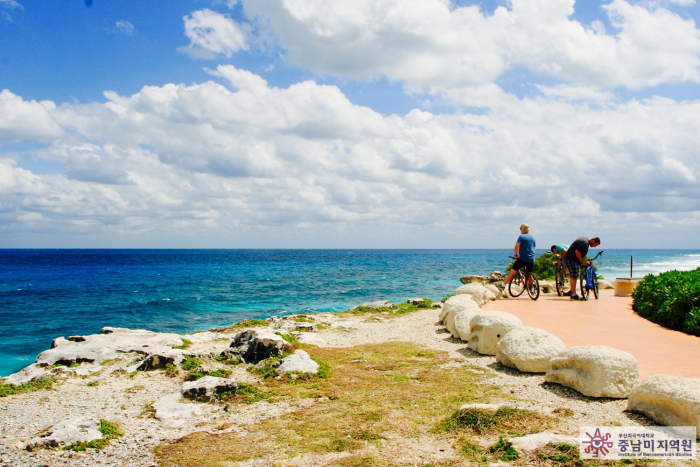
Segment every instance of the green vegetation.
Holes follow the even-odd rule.
[[[94,387],[99,386],[99,382],[97,381],[94,381],[87,383],[87,386],[90,387]]]
[[[179,375],[179,371],[177,367],[173,364],[171,363],[167,363],[166,366],[165,371],[165,375],[172,378],[172,377],[176,377]]]
[[[227,369],[219,369],[215,371],[210,373],[209,372],[209,376],[215,377],[226,378],[231,375],[232,371]]]
[[[696,336],[700,336],[700,268],[692,271],[670,271],[662,273],[657,276],[647,275],[636,286],[632,294],[633,300],[633,309],[641,316],[662,326]]]
[[[261,391],[258,387],[245,383],[239,383],[239,386],[235,393],[225,392],[218,395],[218,398],[223,401],[241,402],[247,404],[252,404],[264,400],[272,398],[276,395],[274,391]]]
[[[55,381],[54,379],[44,379],[37,381],[32,381],[18,386],[13,384],[5,384],[0,381],[0,397],[4,397],[12,395],[37,391],[43,389],[52,389],[52,386]]]
[[[203,364],[202,363],[202,362],[194,357],[190,356],[185,356],[185,360],[183,361],[181,367],[182,365],[183,370],[188,371],[189,371],[193,370]]]
[[[541,280],[555,280],[556,278],[557,264],[554,263],[559,259],[556,255],[546,252],[537,257],[536,256],[533,266],[533,273]],[[513,267],[514,263],[513,261],[506,267],[505,274],[507,275]]]
[[[489,448],[489,452],[495,453],[500,460],[507,461],[511,461],[515,460],[520,456],[518,452],[513,448],[511,444],[504,439],[503,436],[499,436],[499,441],[495,444]]]
[[[124,433],[119,429],[117,425],[104,419],[100,419],[101,425],[99,429],[98,429],[102,434],[104,438],[109,440],[118,438],[124,436]]]
[[[419,303],[415,305],[411,303],[401,303],[397,305],[393,305],[390,307],[382,307],[374,308],[366,306],[361,306],[338,313],[340,314],[350,314],[354,315],[363,314],[386,314],[392,316],[398,316],[417,311],[421,309],[430,308],[433,302],[431,299],[424,298]]]
[[[192,343],[190,340],[183,338],[181,338],[183,344],[174,348],[179,349],[183,350],[186,349],[192,345]]]
[[[290,344],[295,347],[300,347],[301,343],[298,341],[296,337],[290,334],[285,334],[278,332],[274,333],[281,337]]]

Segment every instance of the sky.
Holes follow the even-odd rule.
[[[523,222],[529,223],[540,249],[583,236],[601,236],[601,248],[699,248],[700,207],[700,7],[695,0],[353,0],[177,0],[141,2],[119,0],[0,0],[0,248],[512,248]]]

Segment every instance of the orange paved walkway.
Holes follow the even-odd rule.
[[[559,297],[555,294],[541,294],[537,301],[532,301],[525,293],[522,297],[499,300],[485,305],[484,309],[504,311],[518,316],[526,326],[538,327],[559,337],[567,346],[590,345],[604,345],[628,352],[638,360],[641,379],[660,373],[682,376],[700,377],[700,338],[664,328],[638,316],[632,311],[632,298],[614,296],[614,289],[601,290],[600,300],[595,300],[592,293],[588,302],[571,301],[568,297]]]

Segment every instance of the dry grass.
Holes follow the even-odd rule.
[[[481,374],[471,369],[455,366],[444,368],[439,367],[451,361],[447,353],[424,349],[409,343],[392,342],[342,349],[315,348],[307,350],[311,356],[328,364],[332,373],[326,378],[300,381],[265,379],[266,388],[284,400],[316,399],[311,406],[248,427],[245,435],[230,433],[217,434],[197,433],[157,446],[156,451],[162,466],[220,466],[251,459],[264,459],[265,466],[303,456],[325,456],[331,453],[341,453],[342,459],[333,460],[329,465],[401,465],[400,459],[392,458],[402,449],[391,449],[397,440],[422,443],[439,442],[451,446],[458,434],[435,432],[435,428],[463,403],[484,402],[500,395],[500,388],[480,384]],[[443,459],[433,465],[443,465]]]

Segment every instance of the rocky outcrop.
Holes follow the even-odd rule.
[[[313,374],[317,374],[320,367],[319,364],[312,360],[308,353],[303,350],[297,349],[293,354],[281,359],[280,364],[275,371],[278,374],[283,374],[295,372]]]
[[[663,374],[657,374],[647,378],[633,390],[629,396],[627,410],[643,414],[661,425],[672,426],[695,426],[700,438],[700,380]]]
[[[498,351],[496,357],[498,362],[510,367],[515,368],[523,372],[544,373],[548,370],[550,360],[566,349],[564,342],[557,337],[541,329],[533,327],[514,328],[499,340],[497,347]]]
[[[392,307],[393,305],[392,303],[386,300],[378,300],[380,301],[368,302],[364,303],[358,306],[353,308],[353,309],[361,307],[368,307],[374,309],[385,307]]]
[[[562,353],[551,359],[545,378],[546,382],[561,384],[574,389],[587,396],[594,397],[626,398],[639,382],[639,372],[637,360],[629,353],[605,346],[578,346],[566,349]]]
[[[470,323],[469,348],[481,354],[492,355],[496,355],[498,352],[497,344],[506,334],[513,329],[523,327],[522,321],[517,317],[509,313],[497,311],[482,311],[474,316]]]
[[[50,428],[45,436],[34,438],[27,444],[27,449],[31,451],[42,447],[49,448],[56,448],[73,445],[73,443],[82,442],[86,443],[103,437],[99,429],[102,423],[98,420],[93,418],[82,417],[78,418],[64,420]]]
[[[496,296],[482,285],[483,284],[477,283],[471,283],[458,287],[455,292],[455,295],[467,294],[472,296],[474,300],[480,307],[489,301],[496,300]]]
[[[257,363],[273,356],[278,356],[292,349],[291,345],[281,337],[270,331],[264,330],[248,330],[235,335],[228,349],[221,353],[221,355],[231,359],[238,359],[248,363]]]
[[[497,300],[503,297],[502,296],[503,290],[499,287],[493,284],[489,283],[490,284],[485,284],[484,287],[493,294],[496,300]]]
[[[449,298],[444,304],[443,309],[440,315],[440,321],[445,324],[448,330],[453,333],[451,326],[454,326],[454,318],[450,318],[450,315],[457,311],[472,311],[477,312],[481,310],[471,295],[463,294],[461,295],[456,295]]]
[[[490,284],[494,284],[502,282],[506,278],[503,274],[497,271],[495,271],[487,276],[475,275],[467,275],[460,277],[460,281],[464,284],[479,283],[483,285]]]
[[[185,398],[196,401],[203,402],[209,402],[216,398],[219,394],[227,393],[234,394],[238,388],[238,383],[229,379],[210,376],[206,376],[195,381],[189,382],[185,382],[182,386],[180,391]]]
[[[612,283],[608,281],[603,279],[599,279],[598,284],[599,282],[599,290],[602,289],[613,289],[615,288],[613,284]]]
[[[181,363],[184,360],[185,352],[179,349],[161,349],[149,355],[138,365],[137,369],[141,371],[149,371],[159,369],[164,369],[168,364],[177,365]]]
[[[541,293],[546,293],[544,294],[552,293],[556,293],[556,281],[538,280],[539,284]]]
[[[122,353],[135,352],[147,355],[160,350],[167,350],[171,347],[182,346],[183,342],[179,335],[168,333],[158,333],[141,329],[133,330],[124,328],[104,327],[100,334],[81,336],[71,336],[67,339],[62,337],[54,339],[51,349],[41,352],[35,361],[38,366],[51,366],[55,364],[60,364],[68,366],[85,362],[94,363],[100,363],[106,360],[120,358]]]
[[[514,438],[509,438],[509,441],[514,449],[519,452],[529,452],[540,448],[550,443],[554,444],[561,443],[565,443],[573,446],[577,446],[579,442],[579,438],[569,436],[544,432],[542,433],[532,434]]]

